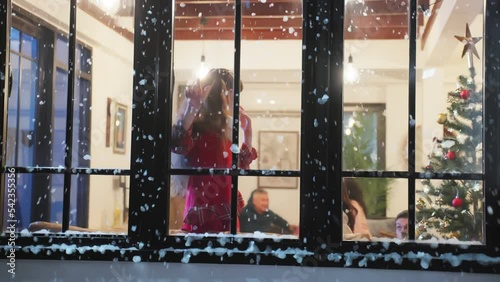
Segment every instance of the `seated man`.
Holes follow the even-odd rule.
[[[396,228],[396,238],[400,239],[401,240],[407,240],[408,238],[408,212],[409,211],[405,210],[401,212],[396,216],[395,224]]]
[[[270,210],[269,209],[269,202],[268,193],[262,189],[257,189],[252,192],[247,204],[242,210],[240,216],[240,232],[256,232],[254,231],[284,234],[293,234],[296,228],[297,227],[289,225],[287,221]]]

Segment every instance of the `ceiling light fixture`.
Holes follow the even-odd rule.
[[[96,5],[105,12],[110,15],[116,15],[120,9],[121,7],[121,5],[120,0],[92,0],[95,4]]]
[[[209,69],[206,63],[205,50],[204,30],[204,26],[205,26],[207,21],[206,18],[202,17],[201,16],[200,20],[202,44],[202,53],[200,62],[200,66],[198,68],[196,72],[196,77],[201,80],[202,79],[208,74],[209,70]]]
[[[359,74],[358,69],[354,66],[353,61],[353,57],[350,51],[349,53],[348,62],[345,66],[344,73],[344,80],[346,83],[353,84],[359,82]]]

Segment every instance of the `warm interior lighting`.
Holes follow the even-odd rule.
[[[120,8],[120,0],[94,0],[95,4],[100,8],[107,13],[111,15],[113,15],[117,14]]]
[[[206,26],[207,21],[205,17],[201,17],[200,20],[201,37],[202,41],[202,52],[200,65],[196,71],[196,77],[201,80],[202,79],[208,74],[209,70],[209,69],[206,63],[205,52],[205,48],[204,29],[205,24]]]
[[[357,69],[354,65],[353,63],[353,59],[352,55],[349,55],[348,59],[348,63],[345,65],[344,74],[344,81],[351,84],[356,83],[359,81],[359,73]]]
[[[202,79],[208,74],[209,70],[209,69],[205,61],[205,55],[203,54],[202,53],[200,65],[196,73],[197,78],[201,80]]]

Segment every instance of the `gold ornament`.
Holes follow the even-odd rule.
[[[437,123],[440,124],[444,124],[447,120],[447,115],[444,113],[439,113],[438,116]]]

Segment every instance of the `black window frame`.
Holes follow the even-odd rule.
[[[342,158],[343,78],[344,46],[344,1],[316,0],[303,2],[303,66],[301,140],[301,173],[291,176],[300,176],[300,240],[254,239],[228,235],[224,241],[215,236],[168,236],[168,223],[169,175],[174,174],[191,174],[190,170],[170,169],[169,139],[171,128],[171,94],[173,90],[173,66],[172,33],[173,1],[135,0],[135,30],[145,30],[149,40],[139,32],[134,33],[134,78],[131,165],[130,171],[122,170],[121,174],[130,176],[129,235],[105,235],[89,234],[73,235],[55,234],[17,238],[16,245],[24,247],[26,252],[17,251],[17,258],[114,260],[217,263],[227,263],[380,268],[498,273],[500,269],[500,239],[494,235],[500,233],[500,226],[495,215],[500,213],[498,188],[500,184],[500,152],[498,148],[500,129],[500,100],[495,93],[500,93],[500,21],[500,1],[485,0],[484,77],[484,114],[485,118],[484,145],[486,155],[483,174],[458,176],[484,180],[485,205],[491,207],[493,213],[486,213],[486,244],[479,246],[470,246],[441,244],[437,246],[411,242],[399,244],[393,243],[342,241],[341,191],[332,187],[341,187],[342,177],[384,177],[409,179],[410,237],[414,236],[414,180],[420,177],[415,171],[415,128],[408,124],[409,172],[346,172],[341,170]],[[409,114],[415,117],[416,20],[409,20]],[[71,0],[69,66],[74,66],[76,39],[76,0]],[[2,75],[7,73],[8,25],[1,25],[0,60]],[[96,245],[107,245],[105,253],[91,251],[67,253],[65,249],[50,247],[62,243],[91,248]],[[259,171],[221,170],[214,173],[230,175],[236,185],[240,174],[256,176]],[[5,22],[10,14],[9,0],[0,0],[0,22]],[[237,39],[235,43],[235,81],[240,78],[239,59],[241,42]],[[408,0],[410,18],[415,19],[417,12],[417,0]],[[5,129],[6,96],[2,95],[0,121]],[[241,26],[241,0],[237,0],[235,12],[236,26]],[[74,71],[69,72],[68,100],[73,96]],[[65,179],[72,175],[70,159],[65,166]],[[90,174],[113,174],[110,170],[92,169]],[[35,252],[35,245],[46,246],[51,252]],[[324,94],[329,97],[325,104],[317,102]],[[68,217],[63,221],[63,231],[68,229]],[[8,238],[2,235],[0,245],[6,245]],[[434,175],[433,179],[451,177],[451,175]],[[240,29],[235,28],[235,39],[240,37]],[[1,154],[3,172],[8,172]],[[232,197],[236,199],[237,190],[233,189]],[[452,257],[462,262],[456,266]],[[225,251],[219,256],[215,248]],[[231,209],[235,215],[236,207],[235,202]],[[72,109],[68,109],[68,117],[72,117]],[[233,217],[233,234],[236,219]],[[313,139],[306,136],[322,136]],[[2,129],[0,139],[5,137]],[[146,169],[149,176],[142,175]],[[152,140],[142,136],[153,136]],[[137,163],[137,159],[148,160]],[[5,181],[2,173],[1,184]],[[79,173],[86,173],[83,168]]]

